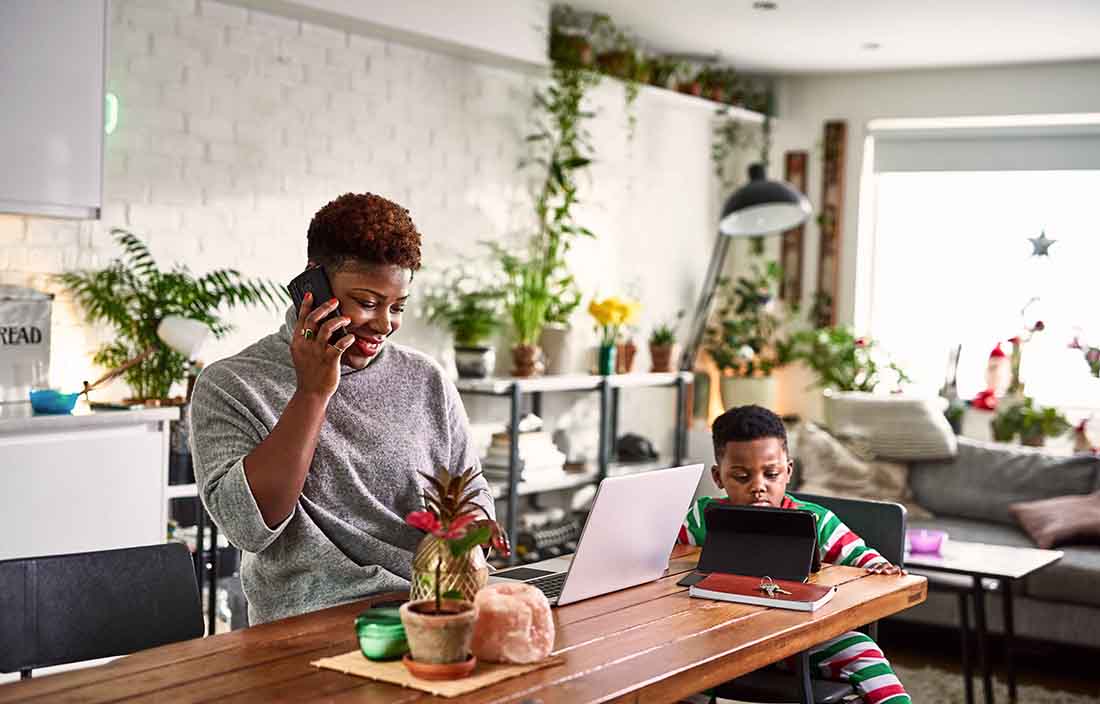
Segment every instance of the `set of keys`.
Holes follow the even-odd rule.
[[[761,582],[757,589],[765,593],[769,597],[773,597],[778,594],[792,595],[789,591],[784,589],[774,582],[772,578],[766,575],[761,581]]]

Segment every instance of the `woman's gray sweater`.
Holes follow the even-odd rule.
[[[296,388],[296,375],[288,348],[295,315],[290,310],[285,326],[235,355],[205,367],[195,384],[190,410],[192,452],[199,492],[209,513],[231,542],[243,551],[241,574],[252,625],[354,600],[375,593],[408,588],[412,555],[423,533],[404,524],[405,514],[422,508],[422,487],[427,484],[416,472],[433,472],[442,466],[453,472],[479,463],[469,440],[467,417],[456,389],[431,358],[411,349],[387,342],[369,366],[359,372],[341,366],[342,378],[328,406],[312,462],[296,507],[288,519],[273,529],[265,524],[244,474],[243,459],[270,433]],[[492,514],[493,507],[485,480],[476,480],[486,491],[482,505]]]

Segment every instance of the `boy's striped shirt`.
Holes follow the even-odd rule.
[[[779,508],[808,510],[816,517],[818,543],[823,562],[848,566],[867,567],[886,561],[876,550],[867,546],[861,538],[844,524],[833,512],[817,504],[796,499],[787,494]],[[706,528],[703,517],[707,507],[712,504],[729,504],[729,498],[701,497],[692,507],[679,531],[678,543],[692,545],[701,545],[705,542]]]

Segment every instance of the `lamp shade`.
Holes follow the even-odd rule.
[[[194,360],[206,339],[210,335],[210,331],[206,324],[200,321],[179,316],[170,315],[163,318],[157,328],[157,335],[168,347],[186,357],[190,360]]]
[[[785,230],[800,224],[811,214],[811,206],[809,200],[789,183],[767,180],[763,164],[754,164],[748,168],[750,181],[732,194],[726,202],[722,210],[718,229],[722,235],[733,237],[757,236]]]

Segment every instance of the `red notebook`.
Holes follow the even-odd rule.
[[[757,577],[718,573],[712,573],[690,588],[690,596],[770,607],[812,612],[830,600],[836,592],[836,588],[787,580],[773,580],[777,586],[792,593],[788,594],[775,593],[770,596],[761,589],[762,579]]]

